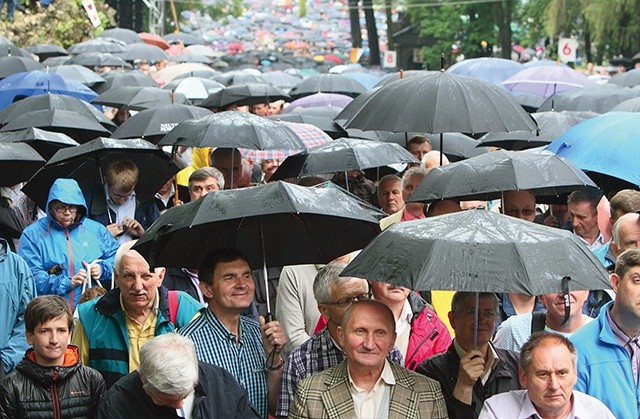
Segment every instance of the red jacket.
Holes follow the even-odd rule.
[[[411,321],[411,329],[407,351],[405,358],[405,367],[411,370],[415,370],[422,361],[434,355],[445,352],[452,343],[452,339],[446,326],[431,307],[418,295],[412,291],[408,298],[412,309],[413,315]]]

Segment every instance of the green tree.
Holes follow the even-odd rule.
[[[16,13],[14,23],[0,22],[0,35],[4,36],[19,46],[23,47],[36,44],[53,42],[66,48],[76,43],[88,40],[99,34],[107,27],[115,26],[115,10],[107,6],[103,0],[95,0],[95,5],[102,22],[100,27],[94,28],[90,22],[80,0],[57,0],[44,10],[40,9],[28,15]]]
[[[408,8],[411,21],[418,25],[420,36],[427,38],[431,40],[431,44],[422,48],[422,54],[423,66],[428,69],[440,69],[440,57],[441,53],[445,53],[445,68],[448,67],[452,60],[451,52],[452,44],[458,41],[459,35],[462,31],[462,22],[460,18],[460,7],[452,5],[443,5],[437,8],[429,7],[412,7]],[[409,5],[419,3],[423,0],[409,0]]]
[[[620,54],[629,58],[638,51],[640,43],[640,18],[638,11],[640,4],[640,0],[595,0],[587,1],[585,0],[583,6],[584,17],[592,30],[593,37],[601,44],[605,43],[610,46],[610,51],[614,54]]]
[[[300,0],[299,3],[299,11],[298,13],[299,17],[306,17],[307,15],[307,0]]]

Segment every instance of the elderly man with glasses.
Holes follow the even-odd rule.
[[[498,311],[498,302],[494,293],[483,293],[457,292],[452,299],[452,310],[448,313],[450,322],[455,332],[455,339],[446,352],[427,359],[415,371],[440,382],[450,418],[477,418],[486,399],[496,394],[519,389],[518,374],[518,354],[513,351],[495,348],[490,342],[493,335]],[[476,311],[476,300],[478,304]]]
[[[298,383],[303,379],[337,365],[345,360],[345,355],[339,343],[338,328],[342,323],[345,312],[355,302],[370,299],[370,294],[366,280],[359,278],[339,276],[346,265],[345,263],[332,263],[322,268],[318,273],[313,284],[314,295],[318,305],[318,309],[327,322],[325,327],[300,346],[291,352],[285,363],[281,384],[276,415],[280,417],[287,417],[294,398]],[[402,366],[402,356],[398,348],[396,346],[389,355],[390,360]]]

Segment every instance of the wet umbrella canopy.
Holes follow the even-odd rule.
[[[200,147],[214,147],[260,149],[286,149],[301,150],[307,148],[297,134],[283,123],[246,113],[234,111],[227,111],[196,119],[188,120],[180,123],[159,142],[160,146],[169,145]]]
[[[23,191],[38,204],[41,208],[45,208],[49,189],[57,178],[71,178],[76,179],[84,193],[90,193],[95,186],[102,183],[102,175],[108,164],[115,160],[126,159],[131,160],[139,169],[139,179],[135,189],[137,198],[142,202],[152,199],[160,188],[178,169],[164,152],[151,143],[141,139],[133,139],[127,140],[104,138],[97,138],[87,143],[76,147],[61,149],[24,187]]]
[[[219,191],[194,202],[169,209],[138,241],[134,248],[154,266],[197,268],[206,255],[216,249],[233,247],[238,249],[246,255],[252,268],[257,269],[307,263],[326,263],[340,256],[365,246],[380,232],[377,221],[353,199],[336,189],[308,188],[282,182],[273,182],[255,187]]]
[[[395,224],[387,229],[371,242],[347,267],[340,275],[366,278],[372,281],[381,281],[413,289],[449,290],[475,292],[519,293],[534,296],[542,294],[563,292],[562,286],[563,278],[568,278],[568,290],[611,289],[607,272],[598,260],[576,235],[569,231],[549,227],[484,210],[470,210],[462,212]]]
[[[188,119],[201,118],[213,113],[207,109],[185,105],[173,104],[160,107],[148,109],[140,112],[128,119],[114,131],[112,138],[142,138],[155,144],[175,127],[179,123]]]
[[[33,148],[26,144],[18,143],[6,143],[0,142],[0,186],[13,186],[20,182],[28,180],[37,170],[44,165],[45,161]]]
[[[287,157],[273,175],[271,179],[276,180],[289,178],[332,173],[350,170],[373,168],[398,163],[421,163],[412,154],[397,144],[366,140],[350,139],[342,138],[323,145],[311,148],[305,152]]]
[[[546,99],[540,106],[538,112],[554,110],[559,111],[588,111],[600,113],[604,113],[609,111],[614,107],[624,101],[640,96],[640,90],[628,88],[617,87],[613,85],[596,85],[594,86],[558,93]]]
[[[115,107],[120,107],[125,106],[129,109],[134,110],[143,110],[160,106],[174,104],[172,103],[191,105],[190,101],[182,94],[169,91],[154,87],[126,86],[111,89],[100,94],[93,102],[98,104]]]
[[[79,145],[79,143],[63,133],[52,132],[35,128],[28,128],[24,130],[0,133],[0,143],[27,143],[41,155],[44,159],[48,160],[60,149]]]
[[[445,166],[432,169],[424,178],[410,198],[408,202],[429,202],[442,199],[459,198],[465,200],[482,200],[499,199],[503,191],[518,190],[530,190],[538,197],[548,196],[553,197],[585,187],[596,187],[589,177],[567,160],[559,158],[549,153],[535,153],[527,151],[515,152],[500,150],[475,157]]]
[[[492,131],[537,130],[536,123],[509,94],[499,87],[490,83],[468,77],[442,72],[429,75],[417,76],[392,82],[376,89],[342,126],[346,128],[353,128],[399,132],[412,131],[436,134],[447,132],[480,133]],[[357,98],[336,119],[348,114],[351,107],[359,104]]]

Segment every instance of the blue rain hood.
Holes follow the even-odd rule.
[[[76,180],[64,178],[60,178],[55,181],[50,189],[47,201],[47,214],[52,200],[57,200],[68,205],[75,205],[79,206],[83,218],[88,213],[86,201]]]

